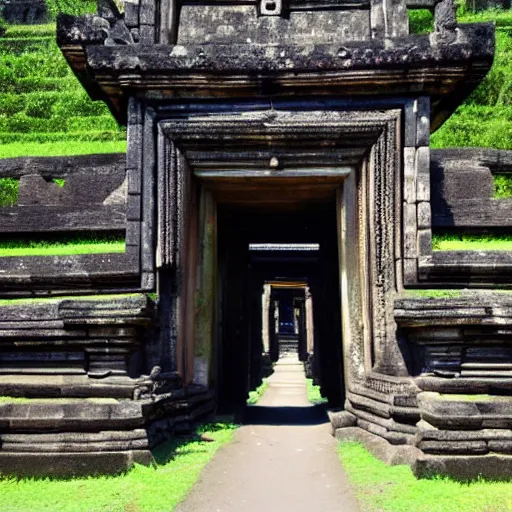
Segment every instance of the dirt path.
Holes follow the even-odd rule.
[[[321,408],[312,406],[307,399],[303,367],[294,355],[281,358],[269,380],[269,387],[257,406],[248,408],[245,425],[237,430],[234,441],[221,450],[203,472],[199,481],[185,501],[177,508],[179,512],[355,512],[359,510],[336,452],[336,441],[332,438],[325,413]]]

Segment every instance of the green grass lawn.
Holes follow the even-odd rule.
[[[214,439],[213,443],[185,440],[169,443],[155,453],[156,468],[137,465],[129,472],[116,477],[96,477],[66,480],[36,479],[0,479],[0,509],[5,512],[171,512],[186,496],[197,480],[203,468],[212,458],[218,449],[232,439],[234,428],[233,424],[214,424],[203,427],[203,433]]]
[[[136,293],[128,293],[124,294],[112,294],[94,295],[62,296],[55,296],[31,298],[0,299],[0,306],[21,306],[38,303],[50,303],[62,300],[81,300],[79,301],[88,300],[114,300],[118,299],[136,297],[140,295]],[[149,293],[145,295],[153,300],[155,294]],[[0,401],[3,399],[0,396]]]
[[[104,238],[79,238],[73,237],[62,241],[56,240],[27,240],[21,241],[17,240],[5,241],[0,241],[0,257],[17,256],[56,256],[86,254],[113,253],[122,253],[126,251],[125,239],[116,238],[112,239]]]
[[[249,405],[253,405],[257,403],[261,398],[268,387],[269,385],[267,380],[263,379],[262,383],[256,389],[249,392],[249,397],[247,400],[247,404]]]
[[[477,13],[467,12],[463,7],[458,9],[458,22],[463,23],[496,22],[496,45],[495,56],[492,68],[484,80],[462,105],[458,107],[454,114],[431,136],[431,143],[433,148],[482,146],[504,149],[512,149],[512,10],[489,10]],[[419,18],[416,24],[420,25],[425,21],[419,11],[415,16]]]
[[[313,384],[313,379],[306,379],[307,392],[307,396],[309,401],[314,404],[318,404],[327,403],[327,399],[321,396],[320,390],[320,386]]]
[[[461,483],[445,478],[416,480],[409,466],[388,466],[374,457],[358,443],[344,442],[339,445],[339,456],[360,504],[361,510],[366,512],[512,512],[512,483],[504,482],[477,481],[472,483]]]
[[[6,25],[6,35],[0,38],[0,158],[27,156],[63,156],[83,154],[121,152],[126,151],[126,129],[118,125],[102,101],[92,102],[62,55],[55,38],[56,27],[54,22],[43,25]],[[95,9],[95,0],[80,2],[73,0],[50,0],[49,8],[54,16],[60,10],[77,14]]]
[[[64,140],[60,142],[36,143],[24,143],[0,144],[0,158],[13,158],[22,156],[29,157],[60,156],[86,155],[90,154],[111,153],[126,153],[126,140],[116,141],[97,141],[89,142],[85,141],[81,142]]]
[[[504,235],[452,235],[433,235],[433,249],[436,251],[508,251],[512,250],[512,236]]]

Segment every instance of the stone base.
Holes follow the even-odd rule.
[[[133,451],[97,452],[75,453],[71,452],[67,453],[52,452],[48,453],[0,453],[0,474],[19,477],[74,477],[110,474],[116,474],[130,469],[134,463],[149,465],[153,462],[153,457],[149,449]]]
[[[0,473],[24,477],[54,476],[63,477],[118,473],[130,469],[134,463],[149,464],[153,462],[152,450],[177,434],[190,433],[194,430],[194,423],[213,413],[215,405],[213,393],[202,387],[192,386],[186,390],[178,390],[138,400],[105,398],[87,399],[68,398],[30,399],[0,403]]]
[[[371,433],[359,427],[336,428],[335,435],[336,439],[340,440],[360,442],[374,456],[389,465],[408,464],[417,478],[430,478],[434,476],[447,476],[459,481],[473,480],[479,478],[494,480],[509,480],[512,476],[512,455],[490,453],[485,455],[427,455],[413,445],[392,445],[380,436]]]
[[[416,461],[422,454],[420,450],[413,446],[409,445],[393,445],[380,436],[371,433],[359,427],[347,427],[335,429],[335,438],[339,440],[350,441],[356,441],[364,445],[369,452],[377,458],[389,465],[399,465],[406,464],[413,466]]]
[[[512,456],[498,454],[494,454],[466,456],[444,456],[428,455],[422,454],[416,461],[412,467],[415,476],[419,478],[429,478],[438,475],[451,477],[457,480],[473,480],[480,477],[491,480],[510,480],[512,477]]]

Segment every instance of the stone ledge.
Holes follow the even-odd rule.
[[[509,479],[512,474],[512,455],[491,453],[484,455],[427,455],[414,446],[406,445],[392,445],[380,436],[370,433],[358,427],[336,428],[335,438],[341,441],[355,441],[361,443],[374,456],[389,465],[409,465],[417,478],[430,478],[434,476],[445,476],[460,480],[472,480],[481,477],[488,479]]]
[[[405,464],[412,465],[421,454],[421,451],[415,447],[410,445],[393,445],[380,436],[371,433],[359,427],[346,427],[336,429],[335,438],[341,441],[355,441],[363,444],[368,451],[377,458],[389,465],[400,465]]]
[[[487,455],[478,455],[468,456],[454,455],[450,456],[422,455],[418,457],[412,468],[416,477],[421,478],[429,478],[435,476],[448,476],[458,480],[473,480],[481,477],[487,479],[497,480],[504,479],[509,480],[512,474],[512,456],[508,455],[489,454]]]
[[[0,453],[0,474],[19,477],[52,477],[87,476],[105,474],[116,474],[128,470],[136,463],[148,465],[154,462],[150,450],[130,450],[121,452],[60,453],[43,453],[39,452],[29,453]]]

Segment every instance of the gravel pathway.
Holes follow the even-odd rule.
[[[273,375],[269,379],[269,387],[258,404],[247,408],[244,425],[236,431],[234,441],[219,451],[203,472],[198,482],[188,497],[176,508],[178,512],[359,512],[357,504],[336,452],[336,442],[330,434],[330,427],[324,411],[321,407],[311,405],[307,399],[305,377],[302,364],[298,362],[296,355],[284,355],[275,366]]]

